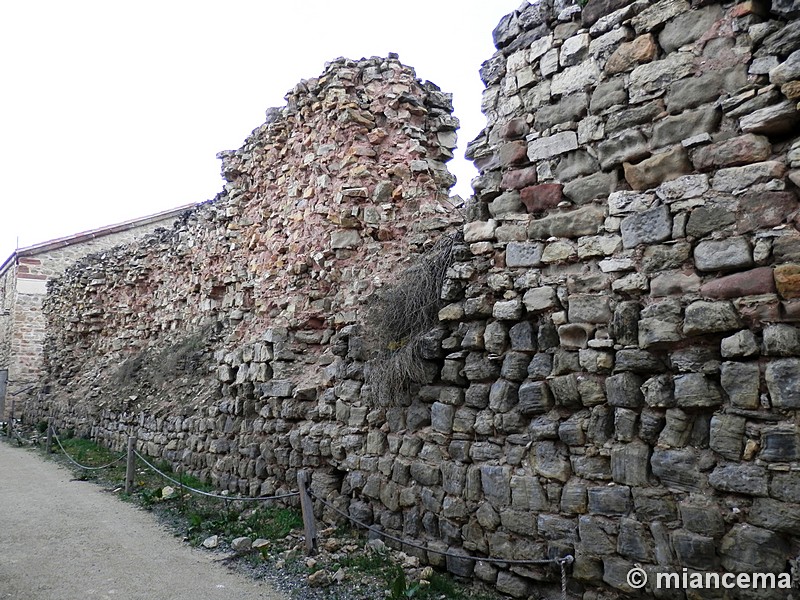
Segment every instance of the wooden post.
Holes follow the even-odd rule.
[[[11,411],[7,427],[7,433],[9,438],[13,437],[13,426],[15,411],[15,400],[12,400],[11,407]]]
[[[54,431],[53,430],[54,424],[53,426],[54,421],[54,417],[49,417],[48,420],[47,436],[46,441],[46,453],[48,454],[52,453],[52,440]]]
[[[125,492],[130,495],[133,491],[133,489],[135,470],[135,450],[136,436],[129,436],[127,443],[127,462],[125,486]]]
[[[315,520],[313,512],[313,505],[308,488],[309,484],[307,471],[302,470],[298,471],[297,478],[304,527],[305,543],[307,555],[311,556],[317,554],[317,537]]]

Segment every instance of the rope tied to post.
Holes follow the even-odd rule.
[[[53,430],[53,436],[62,452],[69,461],[77,467],[83,470],[93,471],[106,469],[112,467],[126,458],[125,454],[104,465],[98,466],[88,466],[80,463],[67,452],[62,443],[58,435]]]

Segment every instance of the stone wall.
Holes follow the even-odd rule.
[[[0,268],[0,370],[8,371],[8,386],[6,395],[0,392],[0,421],[6,417],[5,398],[11,398],[21,406],[34,394],[26,392],[43,375],[43,342],[45,335],[45,320],[41,310],[48,280],[61,276],[68,267],[82,257],[136,241],[163,227],[170,227],[186,206],[103,228],[16,250]]]
[[[322,76],[289,93],[287,108],[251,136],[241,151],[223,154],[226,192],[169,233],[111,258],[88,260],[66,276],[49,298],[51,394],[29,417],[51,415],[120,449],[128,433],[137,432],[141,449],[231,490],[252,494],[291,489],[298,467],[312,469],[314,490],[358,518],[436,549],[510,559],[541,559],[574,554],[569,594],[587,600],[633,595],[624,576],[637,563],[647,571],[789,571],[800,550],[800,358],[797,191],[800,144],[797,109],[800,35],[794,4],[592,0],[583,8],[567,2],[524,4],[493,30],[498,52],[481,67],[487,128],[467,150],[481,171],[442,291],[444,305],[424,350],[428,376],[387,406],[374,403],[364,379],[364,341],[359,314],[376,281],[392,282],[403,265],[454,220],[439,209],[449,178],[441,165],[453,141],[448,102],[436,91],[422,86],[395,61],[337,62]],[[516,597],[561,597],[556,569],[443,558],[432,551],[422,558]],[[709,598],[692,590],[649,594],[661,598]],[[740,597],[788,598],[779,591]]]
[[[449,385],[458,385],[432,407],[443,415],[439,428],[470,433],[472,446],[490,444],[490,463],[482,447],[482,492],[501,520],[519,506],[536,511],[537,542],[575,551],[574,579],[586,586],[629,591],[625,575],[638,562],[645,570],[752,571],[787,572],[798,553],[800,439],[797,416],[800,381],[798,186],[800,26],[789,6],[664,0],[660,2],[589,2],[582,12],[578,6],[531,4],[505,17],[493,32],[498,52],[482,66],[488,126],[467,150],[481,170],[464,233],[470,249],[454,267],[451,301],[440,316],[451,323]],[[522,477],[534,480],[534,507],[514,499]],[[526,591],[529,582],[501,573],[496,582],[510,591]],[[482,525],[490,549],[496,533]]]

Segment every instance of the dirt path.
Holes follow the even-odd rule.
[[[71,472],[32,453],[0,441],[0,598],[18,600],[82,600],[86,599],[133,600],[252,600],[287,600],[267,583],[249,580],[212,561],[210,554],[189,548],[159,526],[150,515],[113,497],[92,483],[74,481]]]

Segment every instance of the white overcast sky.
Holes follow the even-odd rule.
[[[306,0],[302,2],[174,0],[71,0],[8,0],[0,5],[0,264],[17,246],[22,247],[213,197],[223,187],[216,152],[240,147],[246,136],[264,121],[265,108],[284,105],[284,94],[299,81],[320,75],[326,62],[341,56],[355,59],[397,52],[401,61],[454,96],[455,113],[462,121],[456,158],[448,164],[460,180],[454,191],[467,197],[475,170],[463,158],[464,147],[486,124],[479,108],[483,87],[477,71],[493,52],[491,32],[502,16],[515,9],[521,0]]]

